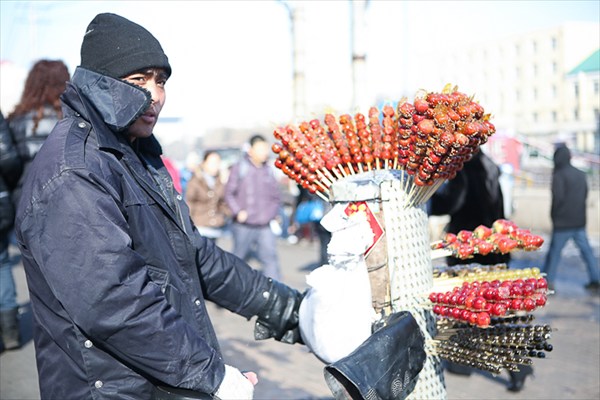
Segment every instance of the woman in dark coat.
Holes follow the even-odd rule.
[[[493,222],[505,218],[503,196],[499,182],[500,174],[500,168],[486,155],[479,150],[471,160],[465,163],[463,169],[457,174],[456,178],[448,182],[432,196],[430,204],[430,215],[450,215],[450,220],[445,231],[456,234],[461,230],[473,230],[480,225],[491,227]],[[464,260],[453,257],[447,257],[447,264],[451,265],[477,263],[484,265],[490,265],[509,262],[510,254],[498,254],[492,253],[485,256],[477,255],[471,258]],[[508,387],[509,391],[521,391],[526,377],[534,371],[530,366],[522,365],[519,372],[509,371],[511,381]],[[449,364],[449,371],[465,374],[470,374],[470,369],[453,364]]]

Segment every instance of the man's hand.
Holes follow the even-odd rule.
[[[248,217],[248,213],[246,210],[243,210],[239,211],[236,217],[237,222],[242,223],[246,222],[246,221]]]
[[[254,335],[256,340],[261,340],[272,338],[278,341],[291,344],[298,343],[304,344],[301,337],[299,329],[299,310],[300,304],[304,296],[298,291],[282,283],[270,279],[270,285],[267,292],[268,296],[267,303],[259,313],[255,325]]]

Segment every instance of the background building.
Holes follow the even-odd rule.
[[[549,169],[555,142],[567,142],[576,154],[576,164],[591,171],[598,168],[600,142],[598,136],[600,100],[599,87],[600,83],[599,23],[569,22],[555,27],[517,35],[460,48],[450,49],[439,57],[439,63],[429,63],[431,68],[428,74],[433,80],[429,87],[443,87],[444,82],[459,83],[461,91],[474,94],[476,99],[492,112],[497,134],[493,136],[488,147],[489,151],[497,161],[511,163],[517,172],[524,168],[530,172]]]

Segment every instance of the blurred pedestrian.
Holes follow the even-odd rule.
[[[233,255],[227,253],[199,234],[192,223],[186,203],[169,182],[170,176],[161,158],[161,146],[152,132],[166,100],[165,87],[172,68],[158,40],[143,27],[116,14],[102,13],[88,24],[81,47],[81,61],[61,98],[65,116],[52,131],[30,167],[17,210],[15,229],[29,288],[34,322],[34,338],[41,399],[86,399],[90,398],[139,399],[168,398],[168,393],[190,391],[184,398],[252,399],[257,374],[226,365],[205,304],[208,300],[248,319],[256,315],[255,339],[273,338],[288,343],[299,342],[297,312],[302,296],[298,291],[264,276]]]
[[[551,207],[552,233],[550,245],[543,268],[550,288],[554,289],[557,268],[561,258],[561,252],[568,241],[572,239],[579,249],[587,269],[589,281],[584,287],[595,293],[600,293],[598,262],[594,256],[593,251],[589,243],[586,231],[586,204],[588,189],[585,173],[571,165],[571,154],[569,148],[562,143],[556,149],[553,157],[554,161],[554,166],[551,189],[552,199]]]
[[[300,185],[298,185],[299,192],[294,210],[292,214],[292,219],[295,233],[300,229],[301,225],[305,224],[310,227],[311,235],[316,233],[319,243],[319,256],[318,265],[320,266],[328,264],[327,247],[331,239],[331,232],[327,231],[320,223],[320,219],[328,212],[329,204],[316,195],[312,194]],[[308,206],[307,212],[303,212],[302,206]],[[311,214],[309,215],[299,215],[299,210],[301,214]]]
[[[271,222],[277,218],[281,205],[281,193],[271,165],[267,162],[270,154],[270,146],[264,137],[260,135],[253,135],[249,141],[249,149],[239,162],[232,166],[225,190],[225,199],[233,214],[232,232],[234,244],[233,253],[243,259],[247,259],[254,253],[261,265],[263,273],[267,276],[277,280],[282,279],[277,251],[277,237],[271,228]]]
[[[12,264],[9,257],[9,239],[15,217],[15,209],[10,195],[16,185],[22,170],[22,162],[19,156],[7,122],[0,111],[0,337],[3,348],[10,350],[18,348],[21,346],[18,316],[18,307],[15,282],[12,272]]]
[[[175,163],[168,157],[164,155],[161,155],[161,158],[170,176],[170,180],[166,180],[166,184],[172,184],[177,193],[182,194],[183,192],[181,183],[181,179],[179,171]]]
[[[450,220],[446,229],[447,232],[456,234],[461,230],[473,230],[480,225],[491,227],[494,221],[505,218],[503,195],[500,184],[500,168],[485,154],[480,150],[471,160],[465,163],[463,169],[457,173],[456,177],[445,184],[432,196],[430,204],[430,214],[435,215],[450,215]],[[447,258],[447,264],[451,265],[477,263],[483,265],[491,265],[510,262],[510,255],[491,253],[485,256],[477,255],[469,259]],[[509,371],[510,382],[507,388],[509,391],[518,392],[523,388],[526,377],[534,372],[532,367],[527,365],[519,365],[519,371]],[[453,363],[448,363],[448,371],[460,374],[471,375],[471,368]]]
[[[190,213],[193,221],[201,235],[214,241],[223,235],[224,231],[229,219],[231,212],[225,201],[224,195],[225,191],[225,185],[221,178],[220,172],[221,164],[221,156],[215,151],[207,151],[204,155],[202,162],[196,167],[191,178],[188,182],[185,195],[186,201],[190,209]]]
[[[30,165],[56,123],[62,118],[60,95],[64,92],[67,82],[70,78],[68,69],[64,62],[59,60],[47,60],[43,59],[36,62],[29,71],[20,99],[11,113],[7,117],[9,130],[15,145],[23,170],[22,174],[12,176],[19,181],[12,187],[11,196],[14,206],[18,203],[23,183]],[[2,312],[0,321],[4,332],[13,332],[12,337],[18,334],[18,306],[16,300],[16,291],[12,274],[12,267],[6,258],[3,262],[0,289],[2,296],[0,307]],[[8,245],[9,232],[3,240]],[[12,339],[11,343],[12,347],[16,342]]]
[[[16,143],[19,154],[24,164],[24,171],[13,194],[13,203],[18,204],[21,188],[31,163],[55,125],[63,116],[60,97],[65,90],[67,82],[71,78],[68,69],[64,62],[60,60],[47,60],[43,59],[36,62],[31,69],[26,79],[23,91],[19,102],[8,116],[9,127]]]

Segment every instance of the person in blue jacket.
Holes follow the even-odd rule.
[[[169,61],[157,39],[143,27],[120,16],[106,13],[97,15],[87,27],[81,48],[81,61],[61,98],[65,117],[57,123],[28,170],[17,211],[16,234],[25,269],[34,318],[34,339],[41,397],[45,399],[141,399],[164,398],[164,394],[188,389],[187,398],[252,398],[256,373],[243,373],[225,362],[204,302],[211,301],[248,319],[257,316],[254,330],[256,339],[274,338],[287,343],[300,342],[297,314],[302,295],[296,290],[261,274],[233,255],[222,250],[196,232],[183,197],[173,189],[173,183],[160,157],[162,148],[152,132],[165,101],[165,86],[172,71]]]

